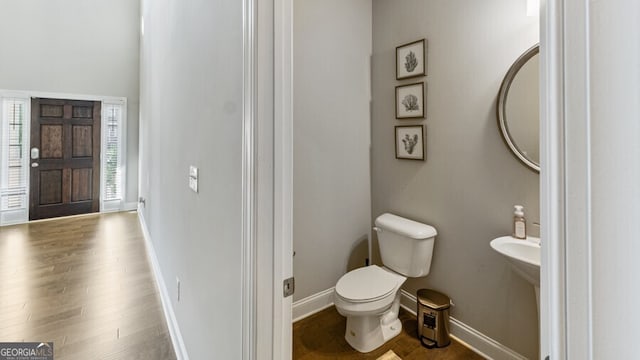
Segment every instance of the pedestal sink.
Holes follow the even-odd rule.
[[[527,237],[527,239],[517,239],[511,236],[502,236],[491,241],[490,246],[496,251],[505,257],[510,263],[513,270],[534,286],[535,290],[537,304],[539,309],[540,268],[540,239],[535,237]]]

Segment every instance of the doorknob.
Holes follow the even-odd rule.
[[[39,166],[40,165],[36,162],[33,162],[31,165],[31,167],[35,168]]]
[[[39,149],[36,147],[35,147],[31,149],[31,159],[35,160],[39,159]]]

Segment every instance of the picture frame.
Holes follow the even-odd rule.
[[[427,43],[425,38],[396,47],[396,80],[406,79],[421,76],[425,76],[427,67],[426,49]]]
[[[404,85],[395,86],[395,119],[421,119],[425,118],[425,83],[422,82]]]
[[[424,161],[425,159],[425,147],[424,125],[401,125],[399,126],[395,126],[395,155],[396,159],[404,159]]]

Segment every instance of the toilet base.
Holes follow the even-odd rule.
[[[348,316],[346,325],[345,338],[348,344],[356,350],[362,353],[367,353],[376,349],[394,337],[400,334],[402,327],[402,323],[398,318],[400,295],[398,292],[390,309],[383,314],[363,316]]]
[[[368,353],[378,348],[392,338],[400,334],[403,326],[399,318],[387,325],[382,325],[380,321],[380,316],[366,316],[364,317],[348,317],[345,335],[346,342],[356,350],[362,353]]]

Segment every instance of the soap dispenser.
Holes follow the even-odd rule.
[[[513,229],[513,237],[519,239],[526,239],[526,221],[524,217],[523,205],[514,205],[514,215],[513,222],[514,220]]]

